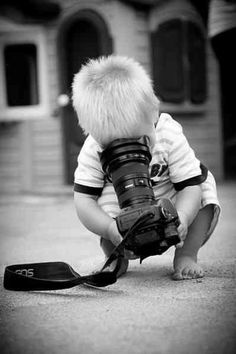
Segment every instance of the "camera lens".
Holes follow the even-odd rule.
[[[150,161],[152,157],[148,145],[148,138],[144,136],[139,139],[119,139],[115,140],[110,144],[107,147],[102,153],[100,157],[103,170],[112,182],[117,195],[120,208],[122,209],[133,205],[139,203],[151,202],[155,199],[148,170]]]

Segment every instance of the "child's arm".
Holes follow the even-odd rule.
[[[200,185],[193,185],[195,186],[190,186],[186,187],[177,193],[176,201],[175,206],[179,215],[180,223],[178,230],[181,240],[185,239],[187,234],[188,228],[191,224],[195,218],[199,211],[201,203],[201,189]]]
[[[123,239],[118,230],[116,223],[116,221],[103,211],[97,203],[97,197],[92,195],[82,193],[74,192],[74,198],[77,214],[80,220],[85,227],[90,231],[110,241],[116,246],[120,243]]]

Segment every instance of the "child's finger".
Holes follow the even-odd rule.
[[[124,252],[125,258],[130,259],[135,259],[140,258],[134,254],[135,253],[129,250],[124,249],[126,250]]]
[[[187,228],[185,227],[181,224],[180,224],[177,230],[178,232],[179,238],[180,236],[181,241],[184,241],[187,235]]]
[[[184,244],[184,241],[182,241],[180,242],[174,246],[177,248],[182,248]]]

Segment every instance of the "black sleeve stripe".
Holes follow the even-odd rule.
[[[98,196],[101,195],[103,188],[98,188],[86,186],[80,184],[74,183],[74,191],[76,192],[92,195]]]
[[[203,183],[206,179],[208,174],[208,170],[202,163],[200,164],[201,172],[202,172],[201,175],[196,176],[186,180],[174,184],[174,187],[176,191],[179,191],[185,188],[185,187],[197,185]]]

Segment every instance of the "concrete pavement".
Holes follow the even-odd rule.
[[[14,292],[3,289],[1,277],[0,292],[0,350],[2,354],[15,353],[20,354],[61,353],[117,353],[210,354],[230,354],[236,351],[236,311],[235,282],[236,270],[235,266],[236,246],[236,183],[225,183],[218,186],[222,210],[221,220],[213,236],[200,252],[199,261],[205,271],[204,279],[175,282],[171,280],[173,248],[161,256],[151,257],[139,265],[138,260],[132,261],[128,273],[113,285],[102,289],[94,289],[81,286],[65,290],[41,292]],[[68,189],[66,193],[42,195],[2,196],[0,200],[0,275],[3,276],[5,266],[9,264],[51,261],[65,261],[81,274],[89,273],[103,258],[98,239],[85,230],[78,221],[74,209],[72,192]]]

